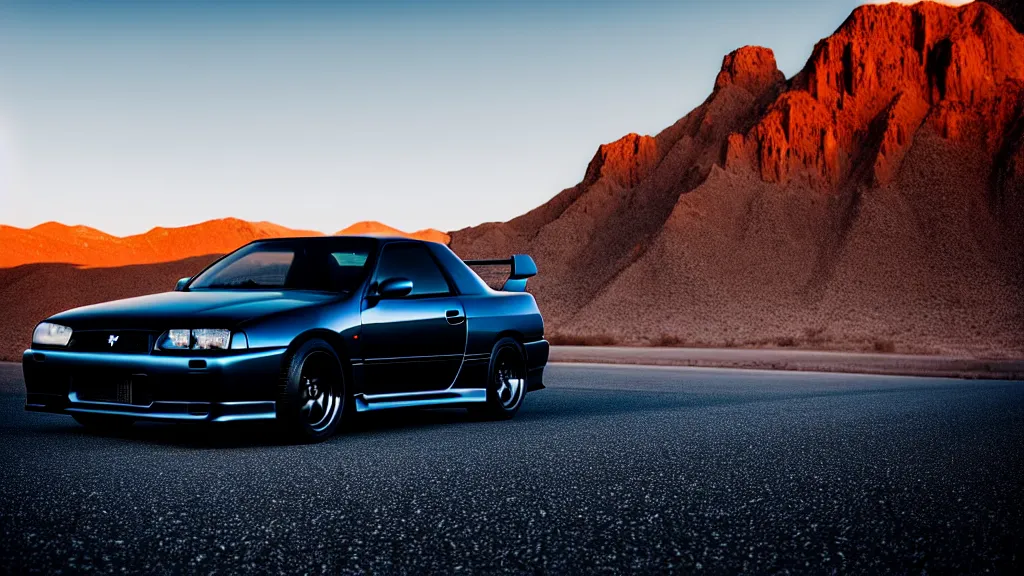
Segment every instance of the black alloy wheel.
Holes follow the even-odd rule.
[[[487,400],[485,404],[473,410],[490,419],[506,420],[513,418],[522,405],[525,397],[527,385],[527,373],[525,357],[521,345],[513,338],[503,338],[497,342],[492,350],[489,366],[487,386]]]
[[[320,441],[330,437],[337,429],[343,417],[348,399],[342,365],[332,347],[324,340],[312,339],[301,344],[290,356],[281,387],[278,403],[278,419],[290,437],[299,441],[309,442]]]

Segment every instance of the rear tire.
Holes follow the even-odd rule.
[[[338,429],[349,402],[343,367],[333,348],[326,342],[320,339],[310,339],[300,345],[288,358],[279,391],[277,406],[277,419],[289,439],[301,442],[317,442],[329,438]]]
[[[526,394],[527,374],[525,356],[521,345],[513,338],[503,338],[495,344],[491,355],[486,386],[487,400],[485,404],[474,406],[470,411],[486,419],[499,420],[507,420],[513,418],[522,405]]]
[[[72,415],[76,422],[90,430],[108,433],[122,432],[131,427],[134,423],[134,419],[120,416],[116,416],[97,414],[90,414],[76,413]]]

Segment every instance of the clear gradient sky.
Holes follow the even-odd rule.
[[[747,43],[771,47],[787,77],[801,69],[815,42],[836,29],[859,0],[635,0],[631,2],[597,0],[278,2],[0,0],[0,223],[26,227],[51,220],[92,226],[120,235],[228,216],[332,232],[359,220],[374,219],[408,230],[430,227],[451,229],[514,217],[579,181],[597,146],[630,132],[657,133],[696,106],[709,94],[724,54]]]

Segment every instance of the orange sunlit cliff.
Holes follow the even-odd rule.
[[[857,8],[834,34],[818,43],[802,71],[787,82],[766,48],[746,47],[726,56],[711,95],[700,107],[654,137],[631,135],[599,149],[580,184],[563,191],[543,206],[512,220],[452,232],[451,247],[465,257],[524,251],[533,254],[542,273],[532,283],[551,331],[563,340],[728,346],[769,345],[1001,355],[1024,355],[1024,40],[997,9],[977,2],[959,8],[927,3],[913,5],[870,5]]]

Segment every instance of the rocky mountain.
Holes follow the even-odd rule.
[[[599,148],[580,182],[537,209],[505,223],[491,223],[451,233],[451,247],[466,258],[525,251],[534,255],[542,272],[531,284],[546,315],[550,332],[562,340],[705,345],[784,345],[1000,355],[1024,353],[1024,38],[998,10],[979,2],[958,8],[925,2],[917,5],[868,5],[857,8],[834,33],[817,44],[802,71],[785,80],[768,48],[744,47],[726,56],[710,97],[694,111],[653,137],[631,134]]]

